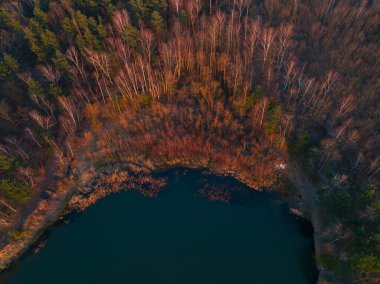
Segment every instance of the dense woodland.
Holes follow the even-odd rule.
[[[0,222],[4,232],[18,222],[36,200],[49,198],[47,175],[54,179],[55,169],[69,165],[80,153],[92,161],[124,157],[140,156],[155,161],[207,159],[210,164],[233,168],[248,175],[253,175],[258,187],[270,187],[277,180],[276,162],[289,159],[298,161],[308,175],[320,188],[320,202],[329,240],[324,252],[316,257],[323,267],[345,282],[369,279],[380,272],[379,192],[380,180],[380,5],[378,1],[343,0],[124,0],[8,0],[0,3]]]

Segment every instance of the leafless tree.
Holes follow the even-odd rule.
[[[183,3],[183,0],[170,0],[168,1],[170,6],[174,7],[177,14],[179,14],[179,11]]]
[[[54,83],[57,84],[60,79],[61,75],[59,70],[55,68],[51,65],[42,65],[38,66],[38,68],[41,73],[50,83]]]
[[[44,116],[33,110],[29,114],[30,116],[42,129],[47,130],[51,128],[54,124],[54,122],[51,116]]]
[[[78,127],[79,123],[81,119],[80,114],[80,112],[77,105],[76,106],[72,98],[68,97],[59,97],[58,100],[61,106],[66,112],[70,118],[75,128]]]
[[[338,108],[335,115],[336,119],[338,119],[344,116],[354,110],[356,105],[355,103],[355,99],[353,95],[348,95],[350,96],[344,97]]]
[[[9,147],[5,145],[0,144],[0,152],[1,152],[10,157],[15,158],[15,157],[12,153],[11,149],[9,149]]]
[[[28,137],[34,141],[38,146],[40,148],[42,148],[41,144],[40,144],[35,136],[34,131],[29,128],[25,128],[25,132],[27,136]]]
[[[141,32],[140,41],[144,56],[147,60],[147,62],[151,63],[152,54],[154,43],[154,36],[153,32],[147,29],[142,29]]]
[[[17,169],[17,177],[21,180],[26,184],[31,187],[35,186],[34,185],[33,170],[30,168],[25,168],[21,167]]]
[[[286,25],[281,25],[278,31],[277,35],[278,41],[276,51],[277,62],[278,78],[279,78],[280,71],[281,71],[284,65],[292,56],[293,51],[295,46],[295,44],[292,39],[293,33],[293,27],[288,24],[284,24]]]
[[[20,143],[16,137],[11,136],[4,138],[4,141],[10,144],[15,147],[15,150],[19,155],[25,162],[29,161],[30,158],[28,154],[21,148]]]
[[[123,31],[126,26],[130,24],[130,19],[129,14],[127,10],[123,9],[124,10],[118,10],[114,13],[113,20],[113,25],[116,31],[119,35],[122,34]]]
[[[268,62],[269,61],[270,62],[273,60],[269,60],[270,56],[270,52],[272,51],[274,43],[274,40],[276,36],[276,32],[273,28],[269,27],[264,29],[261,39],[261,45],[263,52],[263,61],[262,68],[264,68]],[[270,63],[268,67],[267,65],[268,75],[268,81],[270,81],[271,64]]]
[[[54,141],[54,139],[46,137],[47,138],[45,138],[47,142],[54,150],[54,152],[59,159],[62,165],[63,163],[64,165],[64,153],[60,146]]]

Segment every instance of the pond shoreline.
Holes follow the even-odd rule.
[[[91,180],[99,178],[100,172],[107,176],[111,175],[118,176],[123,168],[119,162],[108,164],[101,169],[83,169],[74,176],[81,177],[84,175],[92,177],[81,181],[75,181],[71,172],[64,179],[65,189],[62,193],[54,211],[49,213],[38,225],[31,230],[25,233],[25,237],[20,240],[14,240],[0,250],[0,271],[6,269],[30,248],[34,244],[39,241],[49,227],[54,226],[59,219],[70,212],[70,210],[78,209],[72,203],[74,198],[78,196],[84,200],[94,199],[93,201],[79,211],[84,210],[93,203],[111,193],[123,190],[122,183],[117,188],[107,192],[107,194],[97,192],[90,189],[90,193],[86,196],[82,194],[84,188],[91,186]],[[148,162],[131,162],[123,163],[129,166],[133,164],[138,175],[150,175],[155,172],[160,171],[165,171],[174,168],[180,167],[192,169],[202,169],[214,174],[222,176],[229,176],[239,181],[254,190],[264,190],[257,183],[244,176],[241,176],[239,172],[233,169],[212,168],[205,159],[204,161],[172,161],[161,165]],[[306,208],[295,208],[295,204],[289,204],[290,198],[285,198],[281,197],[281,199],[288,203],[290,209],[294,208],[302,214],[291,212],[290,213],[300,218],[304,219],[312,225],[314,232],[314,248],[317,255],[319,248],[316,244],[316,234],[314,225],[308,215],[309,212],[305,211]],[[319,266],[317,263],[317,267],[319,271],[319,284],[322,274]],[[72,208],[67,212],[67,205]],[[33,218],[34,211],[29,218]]]

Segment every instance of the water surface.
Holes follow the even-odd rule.
[[[147,198],[136,192],[123,192],[109,196],[88,209],[69,224],[56,226],[50,229],[47,235],[47,246],[37,254],[29,253],[0,277],[0,283],[9,284],[96,284],[100,283],[163,284],[203,284],[218,284],[273,283],[290,284],[315,283],[317,274],[312,258],[312,233],[307,225],[289,214],[287,206],[274,198],[271,194],[252,191],[234,179],[204,174],[200,171],[176,169],[159,174],[168,177],[168,184],[157,198]],[[215,191],[220,193],[222,187],[221,192],[230,199],[229,203],[209,200],[199,192]]]

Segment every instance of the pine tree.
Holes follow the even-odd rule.
[[[165,23],[161,16],[157,11],[153,11],[151,15],[150,22],[152,27],[155,31],[160,32],[165,28]]]
[[[5,172],[9,171],[13,169],[15,163],[15,159],[8,156],[0,153],[0,172]]]
[[[67,17],[63,20],[62,25],[63,30],[67,32],[67,34],[72,35],[74,32],[74,28],[72,23],[70,19],[70,18]]]
[[[125,26],[122,33],[122,37],[131,48],[137,49],[139,46],[140,31],[136,28],[131,25],[126,25],[128,26]]]
[[[41,36],[41,40],[44,47],[46,51],[50,53],[56,50],[60,50],[59,43],[57,36],[51,31],[47,29],[39,36]]]
[[[35,95],[39,97],[44,98],[46,97],[46,94],[44,89],[42,85],[37,81],[30,77],[26,82],[28,86],[28,92],[30,96]]]
[[[43,24],[47,24],[46,23],[47,18],[46,13],[43,12],[38,5],[36,5],[33,11],[33,15],[34,14],[36,19]]]
[[[15,59],[12,56],[5,53],[3,53],[3,59],[4,60],[0,61],[0,78],[9,78],[13,75],[16,75],[19,70],[19,65]]]
[[[12,16],[8,11],[3,8],[0,7],[0,27],[4,27],[9,29],[16,33],[19,33],[21,30],[21,26],[20,22],[13,17]]]
[[[11,55],[4,53],[3,56],[4,63],[14,75],[15,74],[19,71],[19,65],[17,61]]]
[[[178,15],[179,22],[184,26],[187,26],[189,22],[188,16],[186,11],[184,10],[180,10],[179,14]]]
[[[281,107],[277,105],[276,105],[272,102],[271,102],[268,110],[267,117],[265,125],[265,132],[269,135],[275,134],[276,130],[280,120],[281,112]]]
[[[67,72],[71,71],[70,70],[70,66],[64,54],[63,54],[58,50],[56,50],[53,59],[54,64],[62,71]]]
[[[51,84],[49,88],[49,94],[50,94],[55,97],[60,96],[62,96],[64,94],[62,89],[60,88],[61,87],[55,84]]]
[[[167,1],[165,0],[147,0],[147,5],[153,13],[153,11],[155,11],[159,12],[161,15],[165,15],[167,8]]]
[[[107,36],[107,29],[105,25],[103,24],[102,23],[101,18],[99,18],[99,23],[96,27],[97,32],[101,40],[105,39]]]
[[[31,20],[30,23],[30,27],[26,28],[25,31],[25,35],[29,42],[32,52],[37,55],[37,60],[41,62],[45,60],[46,58],[46,54],[45,54],[40,42],[39,42],[37,33],[33,31],[40,27],[39,25],[35,25],[33,24],[33,20]]]
[[[148,8],[144,2],[143,0],[130,0],[131,9],[132,11],[132,15],[136,21],[137,23],[141,22],[145,20],[148,12]]]
[[[7,197],[16,201],[20,202],[28,200],[31,196],[31,192],[29,188],[26,184],[19,181],[15,179],[8,179],[10,178],[6,179],[0,180],[0,192],[6,196]]]

